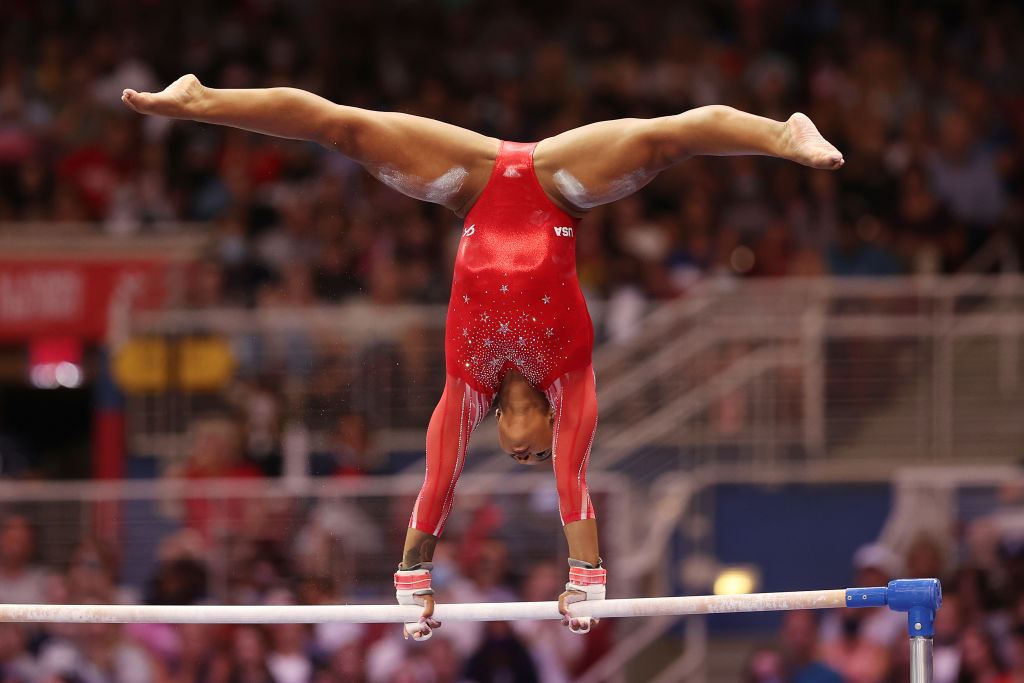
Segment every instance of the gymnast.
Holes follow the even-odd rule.
[[[336,104],[303,90],[288,88],[229,90],[204,87],[194,75],[184,75],[158,94],[124,90],[122,100],[136,112],[231,126],[274,136],[312,141],[353,159],[379,180],[407,196],[445,206],[465,221],[456,260],[445,333],[446,384],[427,428],[425,480],[413,509],[395,584],[398,602],[424,606],[420,621],[405,625],[404,636],[425,641],[437,627],[430,578],[434,549],[448,517],[470,437],[497,399],[496,416],[501,447],[520,464],[552,461],[557,487],[560,515],[568,545],[569,580],[558,601],[564,623],[575,633],[588,633],[592,620],[569,616],[570,603],[604,598],[606,573],[601,565],[595,516],[586,485],[586,468],[598,417],[592,360],[593,328],[575,271],[575,232],[582,217],[591,209],[630,195],[652,181],[661,171],[694,155],[770,155],[815,168],[837,170],[844,162],[842,155],[822,137],[808,117],[797,112],[783,123],[716,105],[655,119],[623,119],[589,124],[531,144],[506,142],[435,120],[399,113],[370,111]]]

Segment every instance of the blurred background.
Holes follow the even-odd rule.
[[[846,156],[844,169],[830,174],[762,158],[697,158],[666,172],[639,194],[591,212],[577,231],[578,272],[594,318],[601,424],[589,469],[612,597],[877,585],[896,577],[941,577],[947,594],[936,628],[935,681],[1022,681],[1024,674],[1024,281],[1021,277],[1024,12],[1019,2],[764,0],[688,2],[384,0],[377,2],[8,0],[0,5],[0,601],[301,604],[393,601],[391,578],[422,471],[425,426],[443,385],[443,323],[460,221],[444,209],[401,197],[342,157],[313,146],[197,124],[136,116],[118,101],[123,87],[155,91],[187,71],[214,87],[296,86],[349,105],[434,117],[504,139],[535,140],[602,118],[659,116],[717,102],[778,119],[804,110]],[[584,639],[552,623],[446,624],[427,645],[404,643],[396,626],[0,626],[0,681],[371,681],[827,681],[908,681],[905,620],[882,610],[604,621]],[[551,472],[513,473],[488,421],[475,436],[453,515],[437,552],[434,582],[441,601],[548,600],[559,594],[567,570]]]

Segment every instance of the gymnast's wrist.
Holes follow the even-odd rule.
[[[431,572],[433,565],[427,562],[417,564],[405,569],[401,564],[394,576],[394,584],[396,591],[396,597],[399,604],[422,604],[422,597],[434,594],[431,584]]]
[[[570,558],[568,562],[569,566],[569,580],[566,584],[566,590],[585,594],[585,600],[598,600],[605,599],[607,572],[603,567],[603,563],[599,558],[597,566],[587,562]]]

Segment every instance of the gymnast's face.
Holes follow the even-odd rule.
[[[517,405],[513,402],[496,410],[500,446],[516,461],[525,465],[535,465],[549,460],[552,450],[554,412],[544,400],[543,404],[534,402],[527,405]]]

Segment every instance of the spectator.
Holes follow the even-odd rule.
[[[0,479],[9,479],[24,476],[32,471],[29,457],[22,445],[14,438],[0,432]]]
[[[207,569],[199,560],[189,557],[178,557],[173,559],[162,561],[152,579],[149,593],[146,600],[148,604],[165,605],[179,605],[198,604],[207,595]]]
[[[229,681],[244,681],[248,683],[277,683],[267,666],[266,657],[268,650],[268,639],[264,631],[256,626],[245,625],[236,627],[232,635],[229,662],[230,668]]]
[[[314,454],[311,463],[314,475],[326,475],[331,474],[344,477],[364,476],[375,471],[371,454],[370,432],[364,415],[357,413],[344,413],[337,417],[330,451]]]
[[[933,655],[933,673],[934,683],[955,683],[959,674],[961,659],[961,654],[959,644],[962,627],[961,600],[958,594],[950,590],[944,590],[942,608],[936,613]]]
[[[119,683],[150,683],[155,680],[156,669],[150,656],[145,650],[124,638],[122,625],[94,623],[90,624],[77,624],[67,638],[50,638],[42,646],[39,653],[39,662],[45,678],[54,677],[70,677],[90,683],[100,683],[104,681],[115,681]],[[85,603],[102,604],[95,596],[83,596]]]
[[[177,636],[176,647],[172,654],[164,664],[164,673],[169,681],[176,683],[188,683],[199,680],[217,680],[212,676],[214,659],[219,642],[217,635],[218,626],[205,624],[181,624],[176,627],[175,632]]]
[[[580,660],[586,643],[555,621],[514,621],[512,625],[515,634],[528,649],[539,679],[547,683],[560,683],[572,680],[571,674]],[[525,601],[548,601],[552,595],[557,595],[563,586],[564,571],[555,563],[542,562],[533,565],[523,584],[521,599]]]
[[[1005,677],[1005,683],[1021,683],[1024,679],[1024,625],[1017,625],[1013,630],[1010,641],[1009,656],[1010,665]]]
[[[876,217],[863,214],[860,201],[851,199],[846,207],[843,218],[839,224],[835,242],[827,250],[827,262],[829,274],[846,277],[855,276],[885,276],[899,274],[899,266],[895,256],[880,239],[882,235],[882,225]]]
[[[924,171],[915,168],[908,171],[903,178],[901,192],[893,219],[893,227],[914,272],[934,273],[952,270],[962,264],[966,255],[967,245],[959,236],[959,226],[927,186]]]
[[[318,658],[324,660],[331,660],[331,654],[347,647],[358,647],[366,634],[366,625],[341,622],[314,624],[312,641]],[[310,605],[329,605],[345,602],[344,598],[338,594],[330,578],[320,578],[308,577],[301,580],[298,591],[300,603]],[[350,654],[334,664],[343,668],[352,668],[352,664],[349,660]]]
[[[939,199],[945,203],[956,217],[977,228],[990,228],[1000,216],[1004,206],[1005,198],[996,166],[996,160],[992,152],[979,146],[973,124],[964,112],[953,110],[943,116],[939,129],[938,149],[930,160],[932,186]]]
[[[785,674],[782,658],[778,652],[771,648],[765,648],[754,652],[744,667],[743,678],[743,683],[782,683]]]
[[[23,681],[27,683],[31,683],[40,679],[41,675],[38,664],[28,649],[28,631],[24,625],[11,623],[2,623],[0,627],[0,680],[7,681]]]
[[[312,659],[306,648],[307,624],[273,624],[268,627],[270,643],[270,649],[266,657],[267,667],[275,683],[304,683],[312,678],[313,668]]]
[[[194,421],[191,430],[192,447],[188,459],[181,465],[171,470],[170,474],[192,480],[228,478],[241,480],[259,477],[261,473],[242,458],[238,425],[233,421],[223,417],[209,417]],[[185,501],[186,527],[198,531],[208,542],[215,527],[221,535],[243,523],[245,503],[241,500],[228,498],[213,504],[209,498],[193,498]]]
[[[359,644],[353,643],[346,645],[342,645],[332,652],[325,668],[317,674],[313,681],[317,683],[332,683],[336,681],[343,681],[355,683],[366,683],[367,679],[363,648]],[[444,680],[440,678],[439,683]],[[439,642],[443,642],[443,637]]]
[[[822,661],[818,645],[817,618],[812,611],[783,611],[780,649],[789,680],[793,683],[841,683],[842,679],[840,675]]]
[[[14,514],[5,517],[0,524],[0,602],[9,603],[45,603],[47,573],[45,569],[32,563],[33,556],[35,552],[35,533],[26,516]]]
[[[826,615],[821,626],[823,663],[843,675],[844,680],[867,683],[881,679],[888,673],[890,665],[888,654],[896,640],[905,636],[906,623],[904,616],[883,607],[836,611]],[[884,546],[873,544],[860,547],[853,556],[854,571],[853,586],[885,586],[900,570],[898,558]]]
[[[535,669],[528,652],[515,635],[510,625],[506,622],[488,622],[485,627],[484,640],[477,652],[471,656],[466,665],[466,674],[468,678],[479,683],[495,683],[512,680],[522,683],[529,683],[540,680]]]
[[[1004,668],[991,636],[978,627],[969,627],[961,634],[960,645],[962,655],[959,675],[957,679],[957,683],[1008,683],[1008,678],[1004,673]]]

